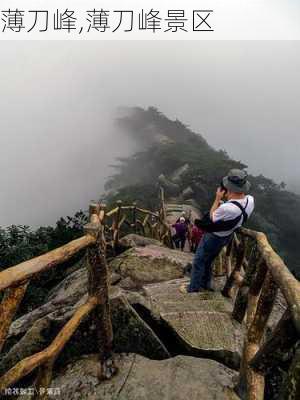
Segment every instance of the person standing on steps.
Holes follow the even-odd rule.
[[[176,232],[175,234],[172,238],[174,242],[176,248],[179,248],[179,246],[182,252],[184,249],[185,244],[187,236],[188,229],[185,218],[180,216],[179,221],[172,225],[173,229],[174,227]]]
[[[217,190],[215,199],[209,213],[203,219],[198,222],[198,226],[205,231],[205,233],[197,249],[193,262],[191,274],[191,280],[189,285],[182,285],[179,290],[184,293],[198,292],[206,290],[211,290],[212,264],[214,260],[219,254],[224,246],[225,246],[232,240],[234,231],[247,221],[254,209],[254,199],[252,195],[247,194],[250,188],[250,183],[247,179],[247,174],[244,170],[232,169],[222,180],[220,187]]]
[[[204,231],[197,226],[198,220],[197,218],[194,222],[194,223],[191,230],[191,240],[190,251],[194,253],[195,253],[200,242],[204,234]]]
[[[185,220],[185,222],[188,226],[190,223],[190,219],[186,216],[186,212],[184,211],[182,211],[180,216],[176,221],[176,223],[180,222],[180,218],[183,217]]]

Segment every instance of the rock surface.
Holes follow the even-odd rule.
[[[98,362],[95,355],[87,356],[68,366],[64,373],[52,381],[51,386],[60,388],[60,395],[50,396],[50,398],[69,400],[81,399],[94,400],[110,400],[114,399],[127,400],[232,400],[239,400],[232,390],[233,378],[237,376],[235,372],[214,361],[181,356],[162,361],[153,361],[137,355],[130,354],[126,355],[119,355],[116,360],[119,367],[119,373],[109,381],[99,383],[96,376]]]
[[[135,282],[129,277],[122,279],[118,284],[119,287],[126,290],[137,289],[137,286]]]
[[[163,174],[160,174],[158,177],[158,182],[163,186],[165,190],[168,195],[178,195],[180,192],[180,186],[177,184],[173,182]]]
[[[224,297],[218,292],[209,292],[186,294],[182,294],[179,290],[180,285],[187,283],[187,279],[179,279],[171,281],[148,285],[143,286],[145,300],[142,307],[147,308],[155,321],[159,321],[165,331],[176,344],[182,353],[207,357],[219,361],[232,368],[238,369],[239,365],[243,342],[243,331],[242,326],[231,318],[232,304],[230,300]]]
[[[148,245],[144,247],[135,247],[126,251],[112,260],[110,264],[110,269],[125,278],[128,277],[140,287],[144,284],[170,280],[183,277],[185,268],[188,263],[192,262],[193,256],[191,253],[186,253],[164,247],[153,245]]]
[[[192,186],[189,186],[183,190],[181,195],[183,199],[188,199],[192,197],[194,193],[194,190],[190,187]]]
[[[20,360],[41,350],[48,346],[62,327],[73,315],[76,309],[87,300],[87,275],[85,270],[79,270],[71,274],[54,289],[50,294],[46,304],[16,320],[11,326],[8,339],[11,343],[10,350],[0,359],[0,376]],[[112,319],[114,334],[114,347],[116,351],[136,352],[151,358],[163,359],[170,356],[168,351],[153,331],[139,316],[127,301],[124,290],[112,285],[110,292]],[[96,351],[96,333],[90,315],[79,327],[63,351],[60,359],[63,363],[74,357]]]
[[[177,169],[173,172],[170,178],[172,182],[177,183],[182,183],[183,180],[185,176],[189,173],[190,169],[189,163],[188,165],[187,163]]]
[[[148,245],[164,246],[164,244],[159,241],[155,239],[146,237],[136,234],[128,234],[119,240],[120,245],[126,248],[137,247],[144,247]]]
[[[171,356],[163,343],[149,326],[130,305],[124,296],[120,296],[111,304],[112,319],[114,338],[114,351],[119,352],[134,352],[155,359],[164,359]]]
[[[177,220],[182,214],[182,212],[185,212],[186,217],[187,217],[193,222],[195,218],[200,218],[201,214],[199,210],[193,206],[189,204],[165,203],[165,208],[166,206],[167,221],[170,225],[174,224]]]

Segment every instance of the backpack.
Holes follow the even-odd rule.
[[[245,210],[247,208],[248,202],[248,198],[247,201],[245,208],[243,208],[241,204],[239,202],[235,201],[231,201],[229,202],[235,205],[241,210],[241,214],[235,218],[234,219],[225,221],[221,220],[214,222],[211,220],[209,211],[206,213],[201,220],[195,220],[195,225],[206,232],[212,232],[229,231],[233,229],[240,221],[243,216],[243,220],[242,225],[247,222],[248,216]]]

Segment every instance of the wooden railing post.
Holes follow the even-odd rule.
[[[237,247],[236,258],[236,263],[227,280],[223,290],[222,289],[222,294],[226,297],[231,297],[231,290],[235,282],[240,284],[237,286],[241,286],[242,282],[240,274],[241,269],[245,258],[246,248],[246,240],[243,236]],[[229,256],[227,252],[226,253],[227,265],[232,263],[228,260],[230,257],[230,253],[232,246],[233,241],[232,241],[228,250],[227,248],[227,251],[229,251]]]
[[[106,259],[106,247],[103,229],[104,227],[100,222],[98,214],[99,210],[101,215],[100,206],[99,209],[92,208],[92,213],[90,216],[90,223],[85,226],[85,230],[87,234],[95,235],[96,243],[88,247],[86,255],[87,257],[88,279],[88,292],[90,297],[96,297],[98,300],[96,308],[92,313],[96,328],[99,356],[99,371],[98,375],[99,379],[108,379],[117,371],[112,358],[112,349],[113,335],[110,311],[108,269]]]
[[[55,363],[55,358],[52,358],[38,368],[38,372],[36,380],[34,385],[35,387],[35,393],[33,398],[36,399],[40,400],[44,400],[48,399],[48,393],[47,389],[50,385],[52,380],[54,361]]]
[[[102,203],[99,206],[99,219],[100,223],[104,226],[106,221],[106,204]]]
[[[132,214],[132,224],[134,231],[135,235],[137,232],[137,203],[135,202],[133,203]]]
[[[121,216],[122,206],[122,202],[123,201],[119,200],[117,202],[117,211],[114,217],[113,226],[113,242],[114,250],[116,251],[117,248],[119,243],[119,225]]]
[[[160,187],[160,201],[159,220],[159,240],[162,240],[162,238],[164,235],[165,226],[166,222],[166,217],[165,202],[164,191],[163,187]]]
[[[228,279],[229,275],[230,277],[231,271],[231,262],[233,251],[233,245],[235,238],[235,233],[233,238],[227,246],[226,249],[225,259],[225,263],[224,267],[225,273]]]
[[[89,222],[97,224],[99,221],[100,204],[94,201],[90,203],[89,208]]]
[[[213,269],[213,275],[216,277],[222,276],[224,275],[223,270],[224,272],[224,260],[226,252],[225,248],[223,248],[217,257],[214,262]]]
[[[0,354],[2,350],[9,330],[9,328],[11,323],[17,311],[18,307],[22,300],[27,289],[28,283],[24,283],[16,287],[12,287],[5,290],[4,296],[0,305],[0,316],[1,320],[0,329]]]
[[[156,234],[156,226],[157,224],[154,216],[151,216],[150,231],[151,229],[151,238],[157,239]]]
[[[260,256],[256,245],[252,249],[248,264],[243,280],[239,289],[235,300],[234,307],[232,314],[233,319],[241,323],[243,320],[247,309],[248,299],[249,288],[258,266],[259,265],[261,256]]]
[[[264,282],[257,282],[257,292],[259,292],[259,283],[262,287],[261,292],[257,305],[255,313],[250,312],[247,322],[248,327],[244,345],[240,371],[240,381],[237,389],[239,394],[247,393],[247,400],[264,400],[264,376],[250,367],[250,362],[256,354],[259,349],[265,330],[266,324],[271,313],[277,292],[277,287],[270,272],[268,271]]]

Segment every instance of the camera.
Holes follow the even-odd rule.
[[[221,190],[225,192],[224,194],[226,194],[228,190],[227,189],[224,185],[223,182],[222,180],[219,186],[221,189]]]

